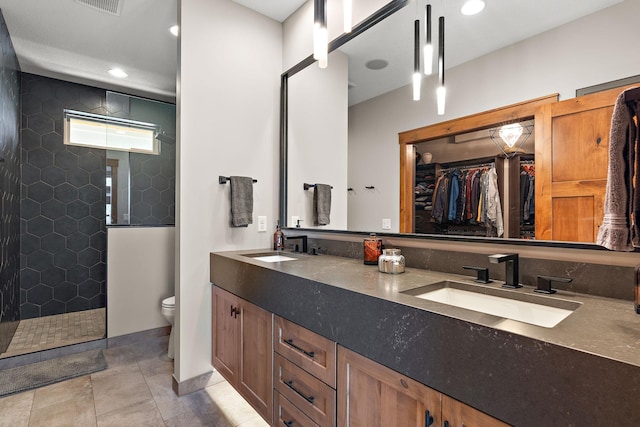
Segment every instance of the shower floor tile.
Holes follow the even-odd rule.
[[[0,354],[0,358],[8,357],[80,343],[106,337],[106,312],[105,308],[96,309],[30,319],[20,321],[10,344],[6,352]]]

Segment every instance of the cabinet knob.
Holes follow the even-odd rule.
[[[283,421],[283,424],[288,427],[292,427],[294,423],[293,421]]]

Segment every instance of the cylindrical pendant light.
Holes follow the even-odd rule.
[[[444,41],[445,25],[444,18],[442,15],[439,19],[439,38],[438,61],[439,82],[439,86],[437,89],[437,111],[438,115],[443,115],[445,112],[446,88],[445,87],[445,68],[444,45]]]
[[[425,25],[426,39],[423,51],[424,59],[424,75],[431,75],[433,72],[433,56],[432,33],[432,28],[431,5],[429,4],[426,5],[425,20]]]
[[[344,28],[344,32],[349,34],[352,30],[352,0],[343,0],[343,10]]]
[[[313,36],[314,48],[314,59],[318,60],[320,68],[326,68],[328,59],[328,41],[326,8],[327,0],[314,0],[314,32]]]
[[[420,21],[415,19],[414,24],[414,62],[413,85],[413,101],[420,101],[421,83],[422,78],[420,70]]]

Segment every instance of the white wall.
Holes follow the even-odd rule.
[[[330,224],[321,228],[339,229],[347,230],[347,137],[348,93],[348,58],[342,52],[336,51],[330,54],[328,67],[322,70],[315,64],[296,74],[296,78],[289,81],[289,88],[288,171],[288,211],[287,226],[292,227],[297,225],[291,221],[291,216],[298,216],[305,228],[314,227],[313,212],[313,189],[304,191],[303,183],[315,184],[319,183],[333,185]]]
[[[574,98],[576,89],[640,74],[640,55],[633,54],[636,49],[637,18],[640,14],[640,1],[634,0],[624,2],[550,31],[448,70],[446,75],[447,95],[446,115],[436,115],[435,91],[438,79],[434,76],[423,81],[421,102],[412,101],[411,88],[407,86],[352,107],[349,111],[349,184],[358,189],[366,182],[371,182],[371,168],[374,164],[382,171],[379,192],[349,197],[349,230],[380,230],[380,217],[392,217],[392,230],[397,232],[399,219],[399,156],[398,133],[404,131],[526,100],[558,92],[561,99]],[[375,217],[365,214],[375,211]]]
[[[278,212],[279,81],[282,65],[282,28],[280,24],[229,0],[186,0],[180,2],[179,10],[181,31],[179,43],[177,160],[178,164],[177,197],[177,246],[176,291],[177,309],[175,378],[181,382],[211,371],[211,286],[209,280],[209,252],[214,251],[269,247]],[[259,180],[254,186],[254,223],[246,228],[230,228],[229,185],[218,185],[218,175],[247,175]],[[257,233],[257,215],[266,215],[270,226],[268,232]]]
[[[313,0],[309,0],[283,22],[283,71],[287,70],[313,53],[313,37],[312,28],[314,20],[313,13]],[[343,10],[342,6],[343,0],[327,0],[327,21],[329,40],[333,40],[343,33]],[[383,0],[353,0],[353,27],[390,2]]]
[[[107,233],[107,323],[107,337],[113,337],[169,325],[161,313],[161,301],[174,294],[175,227],[109,227]]]

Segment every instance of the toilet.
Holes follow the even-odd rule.
[[[171,329],[169,341],[167,354],[169,359],[174,359],[174,348],[173,344],[174,332],[173,327],[174,323],[175,311],[175,296],[172,296],[163,300],[161,306],[161,313],[171,325]]]

